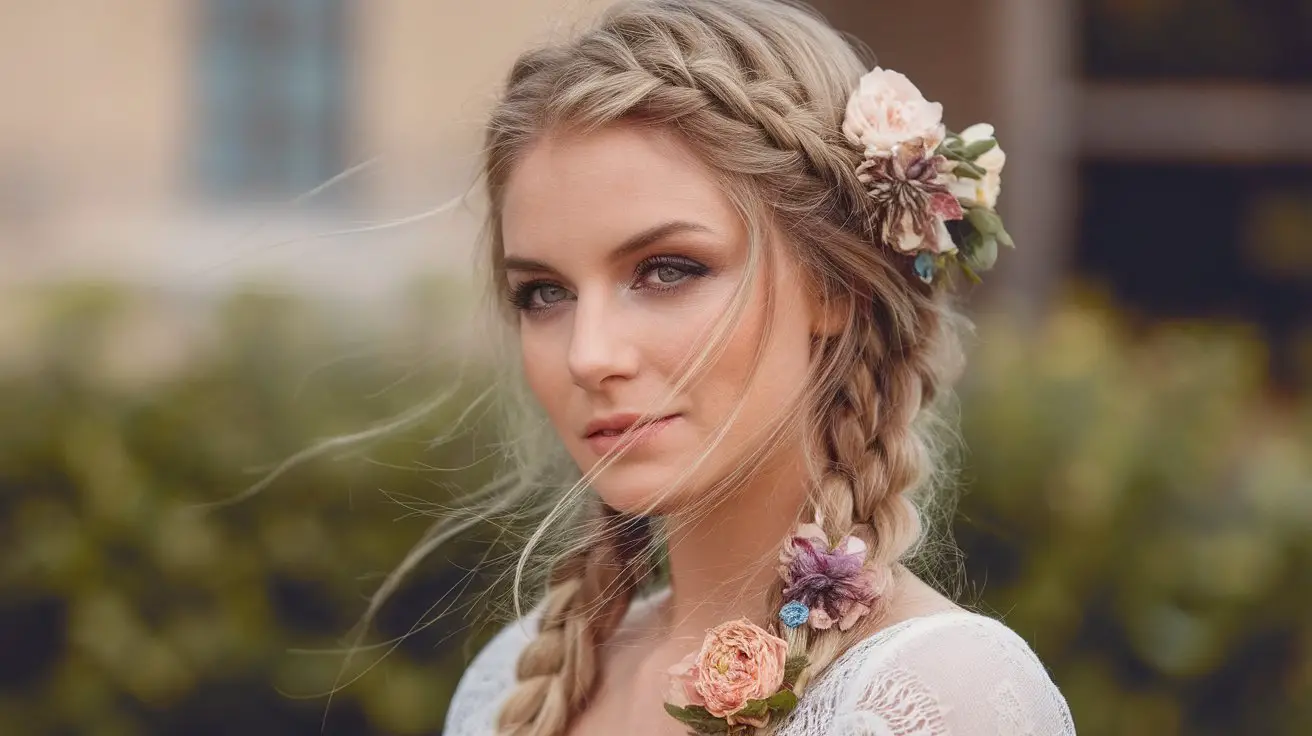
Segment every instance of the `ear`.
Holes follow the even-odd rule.
[[[810,298],[812,334],[818,337],[833,337],[841,334],[846,327],[850,317],[850,296],[825,294],[815,289]]]

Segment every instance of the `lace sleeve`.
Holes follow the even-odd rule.
[[[964,612],[936,615],[908,622],[904,628],[860,651],[855,647],[850,658],[834,663],[838,676],[833,684],[833,720],[823,733],[859,736],[1075,736],[1075,729],[1065,700],[1028,644],[1004,624],[989,618]]]
[[[536,633],[540,611],[535,610],[524,618],[505,627],[476,655],[463,674],[448,708],[444,736],[484,736],[495,732],[494,721],[502,703],[515,684],[515,669],[519,654]]]

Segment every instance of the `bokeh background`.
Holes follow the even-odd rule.
[[[463,664],[494,629],[501,609],[461,593],[493,581],[477,564],[514,544],[483,528],[437,552],[381,613],[368,641],[376,644],[429,624],[393,649],[373,649],[346,663],[342,649],[372,590],[455,495],[497,472],[485,458],[497,428],[460,408],[487,386],[471,276],[479,201],[461,198],[476,172],[480,120],[514,54],[604,6],[596,0],[0,0],[0,734],[436,734]],[[962,601],[1002,617],[1035,647],[1068,697],[1081,735],[1312,733],[1312,38],[1312,2],[1289,0],[827,0],[816,5],[947,107],[951,127],[992,120],[1010,157],[1001,208],[1020,247],[970,299],[980,329],[962,399],[966,455],[955,535],[965,561]],[[368,430],[449,393],[453,401],[394,432],[309,459],[248,500],[200,514],[197,505],[231,498],[316,439]]]

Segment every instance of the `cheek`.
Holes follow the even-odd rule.
[[[537,400],[549,414],[554,423],[559,420],[558,414],[568,393],[566,389],[571,383],[567,367],[565,348],[560,340],[553,337],[553,330],[539,325],[521,327],[519,342],[523,373],[527,384]]]
[[[811,325],[804,310],[790,308],[802,295],[792,288],[775,287],[778,301],[770,314],[763,294],[756,294],[745,310],[741,321],[731,338],[721,359],[714,368],[717,405],[723,404],[726,414],[740,399],[744,404],[736,422],[743,428],[760,428],[771,422],[803,388],[809,374],[811,358]],[[763,347],[760,343],[768,331],[768,341]]]

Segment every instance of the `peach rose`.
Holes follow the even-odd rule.
[[[917,87],[904,74],[876,67],[860,79],[859,87],[849,99],[842,131],[853,145],[864,149],[868,157],[888,157],[900,144],[917,139],[924,140],[929,151],[934,151],[944,139],[946,133],[942,120],[942,104],[927,101]]]
[[[743,618],[711,628],[693,663],[691,671],[694,692],[701,703],[713,716],[726,718],[729,724],[763,725],[755,719],[734,719],[734,713],[744,707],[749,700],[764,699],[773,695],[782,687],[787,656],[787,643]]]
[[[693,652],[688,655],[679,663],[668,670],[671,679],[669,689],[666,696],[666,701],[675,706],[682,707],[693,705],[705,707],[705,702],[695,688],[696,680],[696,663],[697,653]]]

